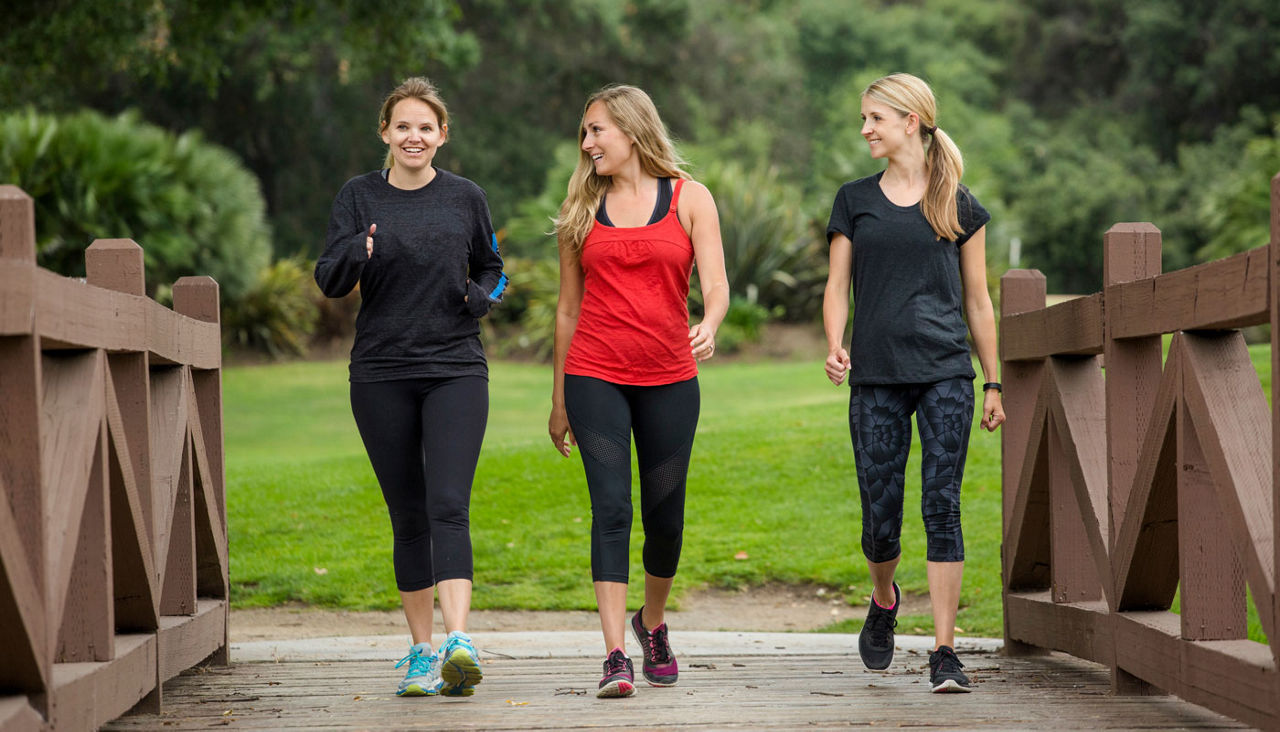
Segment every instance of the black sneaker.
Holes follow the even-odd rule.
[[[894,656],[894,630],[897,624],[896,615],[900,606],[901,594],[899,586],[894,582],[895,603],[891,610],[882,609],[875,601],[873,591],[866,620],[859,634],[859,650],[862,662],[868,669],[881,670],[888,668]]]
[[[933,693],[967,693],[972,691],[968,677],[960,670],[964,667],[950,646],[940,646],[937,650],[932,652],[929,659],[930,671],[930,681]]]
[[[598,686],[597,698],[603,698],[629,697],[635,693],[633,666],[631,659],[627,657],[621,648],[615,648],[603,663],[603,676]]]
[[[642,649],[644,657],[642,667],[644,677],[651,686],[664,687],[675,686],[678,680],[678,665],[668,641],[668,628],[665,622],[650,631],[645,628],[642,621],[643,606],[632,618],[631,625],[636,638]]]

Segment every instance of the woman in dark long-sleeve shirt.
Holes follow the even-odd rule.
[[[317,262],[315,279],[327,297],[343,297],[359,284],[361,300],[350,367],[352,411],[388,507],[393,528],[395,577],[414,644],[403,660],[409,667],[397,695],[470,694],[482,677],[476,653],[465,631],[471,596],[473,570],[468,518],[471,486],[486,425],[488,408],[487,365],[479,337],[479,320],[500,300],[507,283],[483,191],[471,181],[434,167],[431,159],[448,137],[448,110],[429,80],[414,77],[397,87],[383,104],[378,127],[388,150],[386,168],[349,179],[335,198],[324,252]],[[438,592],[447,638],[434,654],[431,648],[434,595]]]

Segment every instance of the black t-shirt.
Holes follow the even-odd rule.
[[[958,215],[963,234],[954,242],[939,239],[924,216],[919,204],[904,208],[889,201],[879,185],[883,172],[844,184],[836,195],[828,227],[828,240],[837,231],[852,241],[852,285],[854,305],[850,384],[889,384],[932,383],[950,378],[975,376],[966,339],[967,328],[962,315],[962,290],[960,268],[960,247],[991,218],[989,214],[963,185],[957,192]]]
[[[480,341],[478,320],[501,298],[507,283],[483,190],[473,182],[438,168],[434,180],[420,189],[406,190],[393,187],[378,170],[348,180],[334,200],[324,254],[317,260],[314,278],[328,297],[343,297],[359,283],[361,299],[350,366],[351,382],[372,382],[420,377],[487,376],[487,365]],[[377,225],[371,259],[366,252],[366,237],[371,224]]]

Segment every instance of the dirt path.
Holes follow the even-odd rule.
[[[706,590],[688,594],[681,600],[681,610],[668,611],[668,622],[673,629],[690,630],[791,631],[813,631],[840,620],[864,615],[865,607],[850,607],[843,598],[832,596],[826,589],[809,586],[772,585],[747,591]],[[230,625],[230,640],[234,642],[340,636],[393,635],[407,632],[400,611],[374,612],[333,611],[308,607],[280,607],[265,609],[232,610]],[[485,610],[472,612],[468,624],[471,631],[597,630],[599,626],[597,614],[587,611],[520,611]],[[929,609],[928,597],[904,595],[902,615],[927,614]]]

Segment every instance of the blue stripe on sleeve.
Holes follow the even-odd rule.
[[[502,274],[497,284],[492,293],[488,296],[490,300],[495,301],[499,300],[508,283],[508,279],[506,275]]]

